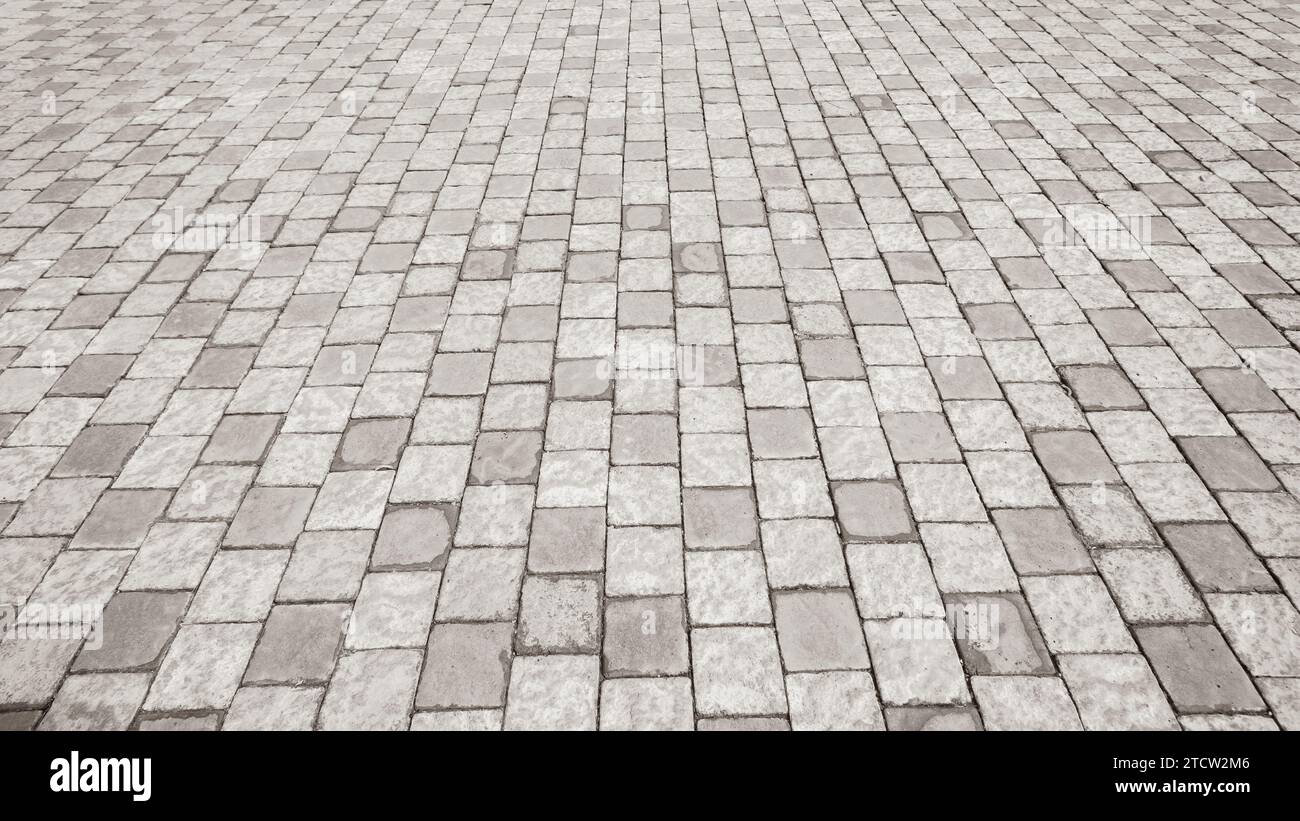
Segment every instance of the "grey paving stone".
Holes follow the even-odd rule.
[[[789,672],[832,670],[867,669],[870,665],[865,642],[852,596],[848,590],[824,590],[820,591],[786,591],[774,595],[775,621],[785,667]]]
[[[455,512],[445,507],[404,507],[389,509],[385,514],[376,539],[370,567],[377,570],[415,568],[441,570],[445,565],[455,524]]]
[[[511,663],[513,626],[509,623],[486,623],[482,624],[437,624],[430,635],[424,669],[416,696],[416,707],[437,709],[504,707]]]
[[[599,659],[593,655],[552,655],[519,658],[512,668],[504,724],[506,730],[596,730],[599,692]]]
[[[1135,630],[1138,641],[1178,712],[1226,712],[1263,710],[1264,704],[1254,686],[1217,629],[1211,625],[1190,624],[1186,625],[1153,625]]]
[[[560,509],[540,509],[535,512],[531,528],[528,556],[528,570],[537,573],[572,573],[599,572],[605,566],[605,511],[601,508],[564,508]]]
[[[687,637],[683,601],[678,597],[612,599],[605,605],[603,656],[605,674],[609,677],[683,675],[689,672]]]
[[[272,609],[244,676],[244,683],[269,683],[286,684],[323,683],[328,681],[344,634],[349,608],[343,604],[278,605]]]
[[[110,599],[103,612],[102,641],[98,647],[88,643],[81,651],[72,667],[73,671],[125,671],[155,667],[164,649],[172,638],[190,601],[188,593],[119,592]]]

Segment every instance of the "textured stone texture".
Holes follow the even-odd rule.
[[[508,0],[254,5],[5,1],[0,44],[0,604],[27,635],[73,612],[99,628],[60,639],[0,638],[0,727],[20,729],[1120,729],[1300,727],[1300,296],[1296,6],[1276,0],[1239,4],[928,3]]]

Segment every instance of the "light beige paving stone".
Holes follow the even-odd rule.
[[[790,704],[791,729],[796,730],[814,730],[853,731],[885,730],[885,724],[871,677],[866,672],[844,671],[789,674],[786,678],[786,687]]]
[[[597,728],[597,708],[599,684],[599,662],[596,656],[570,655],[520,657],[512,667],[505,717],[505,730],[593,730]]]
[[[323,688],[278,687],[241,687],[236,693],[221,728],[227,731],[302,731],[312,729],[324,692]]]
[[[710,716],[723,715],[733,716],[784,714],[788,708],[774,631],[770,628],[754,627],[720,627],[691,630],[692,666],[697,714]]]
[[[229,706],[253,650],[260,628],[256,623],[218,624],[184,625],[178,632],[165,656],[144,703],[144,709],[155,711],[176,710],[223,709]]]
[[[1077,706],[1085,729],[1104,730],[1167,730],[1179,728],[1174,716],[1145,658],[1135,654],[1117,655],[1065,655],[1059,661],[1063,677]]]
[[[40,725],[42,729],[71,731],[116,730],[128,730],[131,721],[144,699],[149,686],[150,675],[141,673],[96,673],[70,676],[64,682]]]
[[[1062,680],[1055,677],[1023,676],[980,676],[972,678],[971,686],[984,720],[985,728],[991,730],[1045,730],[1050,731],[1083,729],[1078,713]]]
[[[346,654],[342,657],[326,691],[318,719],[318,728],[325,730],[403,730],[409,727],[409,717],[418,677],[422,654],[416,649],[382,649]]]
[[[683,677],[639,678],[605,680],[601,685],[600,706],[600,729],[619,731],[645,730],[658,731],[694,729],[691,686],[690,679]]]

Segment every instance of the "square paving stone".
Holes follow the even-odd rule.
[[[679,596],[620,599],[609,600],[605,608],[605,632],[603,652],[605,674],[612,677],[677,675],[686,674],[689,668],[687,637],[683,602]]]

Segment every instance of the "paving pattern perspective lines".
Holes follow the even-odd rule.
[[[780,0],[491,0],[347,0],[0,2],[0,620],[0,729],[383,729],[1300,729],[1300,132],[1300,6],[1277,0]]]

